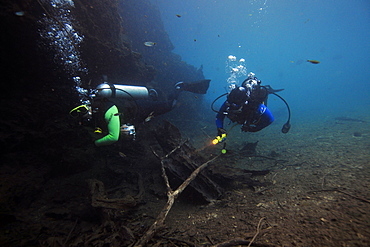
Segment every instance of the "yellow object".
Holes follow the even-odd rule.
[[[94,131],[94,133],[99,134],[101,134],[103,132],[101,128],[97,127]]]
[[[81,116],[85,114],[89,111],[89,107],[88,106],[84,104],[85,105],[81,105],[76,107],[72,109],[69,113],[72,117],[76,117]]]
[[[226,136],[228,135],[224,134],[220,135],[222,136],[217,136],[216,139],[215,139],[211,142],[215,145],[222,142],[226,140]]]

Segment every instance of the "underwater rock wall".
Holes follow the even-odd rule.
[[[125,1],[107,0],[16,0],[14,1],[0,1],[1,53],[2,82],[0,112],[0,177],[2,182],[0,188],[0,245],[9,246],[40,246],[39,239],[45,239],[52,235],[44,231],[38,215],[53,225],[45,212],[30,214],[30,209],[37,211],[41,208],[52,208],[54,203],[61,205],[75,204],[75,199],[86,198],[89,193],[85,188],[85,179],[78,176],[99,177],[95,170],[105,165],[107,157],[118,153],[111,147],[97,149],[86,128],[79,124],[78,120],[69,116],[69,111],[81,102],[76,86],[87,89],[94,88],[103,81],[103,74],[113,83],[125,82],[157,88],[161,96],[173,89],[173,84],[178,81],[190,81],[204,78],[201,71],[181,61],[180,57],[172,52],[173,46],[163,28],[158,10],[153,7],[145,0]],[[71,193],[60,191],[54,186],[76,176],[82,187],[70,189],[82,195],[71,200]],[[152,47],[145,46],[144,41],[152,41],[158,44]],[[148,161],[140,163],[144,168],[156,163]],[[138,142],[133,150],[143,150]],[[81,78],[79,86],[76,83],[75,76]],[[72,206],[71,211],[75,212],[79,209]],[[120,165],[126,162],[121,156]],[[65,213],[60,213],[61,219],[65,217]],[[88,206],[91,200],[86,200]]]
[[[126,26],[123,25],[123,21],[118,12],[119,1],[105,0],[95,1],[81,0],[75,2],[75,8],[72,12],[79,24],[75,29],[84,36],[84,40],[81,46],[82,59],[86,64],[88,71],[87,75],[83,78],[85,83],[91,80],[94,86],[102,81],[102,75],[106,75],[109,81],[115,83],[123,82],[134,83],[144,85],[154,79],[155,71],[153,66],[144,64],[142,59],[142,55],[132,51],[131,46],[131,37],[127,35],[128,31]]]
[[[146,0],[121,0],[62,0],[55,1],[45,0],[24,0],[22,1],[1,1],[0,6],[0,24],[2,32],[0,41],[2,49],[1,60],[2,73],[1,108],[2,120],[0,124],[2,138],[0,142],[2,154],[12,155],[4,159],[4,164],[8,162],[19,162],[19,164],[37,164],[41,165],[45,162],[62,171],[67,171],[66,167],[76,167],[76,163],[88,163],[85,159],[77,160],[69,156],[73,147],[80,147],[92,141],[75,126],[67,112],[79,103],[79,99],[73,75],[81,77],[81,87],[86,88],[93,88],[103,81],[103,75],[107,76],[110,82],[131,82],[135,84],[156,87],[163,96],[172,89],[175,82],[203,79],[202,71],[182,61],[180,57],[172,52],[173,46],[163,27],[158,10]],[[72,16],[73,29],[82,37],[82,41],[74,45],[79,51],[80,61],[79,65],[84,69],[74,71],[65,67],[63,59],[57,56],[54,44],[40,34],[46,28],[43,21],[46,17],[50,23],[61,28],[64,33],[71,28],[54,16],[56,9],[51,2],[61,4],[73,4],[72,8],[63,14]],[[157,44],[152,47],[145,46],[144,41],[153,41]],[[72,32],[66,35],[67,38],[75,35]],[[16,155],[27,150],[28,154]],[[31,160],[32,155],[37,161]]]
[[[142,54],[143,60],[146,64],[154,66],[156,72],[155,81],[157,82],[156,87],[162,87],[171,90],[174,83],[180,81],[192,81],[204,79],[203,73],[201,69],[197,69],[183,61],[179,55],[172,52],[174,47],[170,40],[168,35],[165,30],[161,19],[159,9],[147,0],[133,2],[126,0],[119,3],[119,12],[122,17],[127,36],[130,37],[131,45],[133,52]],[[152,46],[145,46],[144,42],[152,42],[156,44]]]
[[[159,83],[153,85],[164,89],[178,81],[203,79],[203,72],[182,61],[179,55],[172,53],[173,46],[162,24],[159,11],[147,0],[130,1],[126,0],[75,0],[71,9],[71,14],[74,18],[73,27],[83,38],[78,48],[81,55],[81,66],[86,67],[87,72],[79,72],[83,87],[93,87],[102,82],[102,76],[106,75],[111,82],[131,82],[136,84],[145,85],[154,81]],[[5,89],[6,95],[14,97],[13,93],[25,95],[32,91],[38,91],[42,88],[59,87],[63,84],[67,86],[62,93],[70,93],[69,89],[75,87],[70,75],[54,55],[55,51],[48,41],[40,37],[41,19],[49,16],[53,22],[58,22],[53,16],[54,7],[47,1],[40,0],[34,1],[26,0],[4,2],[0,4],[2,11],[0,15],[2,31],[1,45],[6,48],[0,62],[5,70],[4,81],[10,81],[14,82]],[[151,41],[157,43],[152,47],[148,47],[143,44],[147,41]]]
[[[79,102],[78,94],[75,89],[76,83],[72,78],[78,75],[81,79],[81,87],[89,89],[101,83],[105,74],[111,83],[129,83],[154,87],[164,96],[170,92],[176,82],[198,80],[204,78],[202,71],[182,61],[179,55],[172,53],[174,47],[164,29],[159,10],[147,0],[138,0],[134,1],[124,0],[39,0],[35,1],[25,0],[23,1],[2,1],[0,17],[2,54],[1,60],[3,88],[1,92],[1,100],[8,104],[7,100],[12,100],[28,108],[27,112],[32,112],[34,118],[42,121],[56,117],[65,118],[68,111]],[[64,33],[72,29],[62,19],[58,19],[58,5],[69,4],[73,6],[63,15],[71,15],[73,29],[82,39],[78,42],[73,43],[79,54],[78,68],[72,69],[66,68],[65,64],[67,59],[57,55],[59,49],[65,49],[69,52],[68,47],[55,46],[58,40],[53,42],[44,37],[50,35],[46,29],[45,18],[50,25],[54,25]],[[146,41],[156,42],[154,46],[150,47],[143,45]],[[64,38],[73,38],[75,33],[69,32]],[[53,110],[45,110],[44,105],[52,106]]]

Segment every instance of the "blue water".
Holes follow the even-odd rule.
[[[292,110],[293,121],[313,119],[324,116],[348,116],[369,119],[370,101],[369,93],[370,85],[370,0],[329,0],[325,1],[317,0],[283,0],[277,1],[261,0],[152,0],[159,7],[166,31],[175,47],[174,52],[180,55],[184,61],[197,67],[203,66],[204,76],[213,81],[204,101],[204,105],[209,105],[215,97],[225,92],[226,80],[230,75],[225,69],[228,55],[235,55],[237,59],[244,58],[248,72],[254,72],[264,85],[285,89],[281,94],[289,103]],[[272,96],[269,101],[269,108],[276,112],[283,111],[284,106],[282,102]],[[319,60],[321,64],[310,64],[307,59]]]

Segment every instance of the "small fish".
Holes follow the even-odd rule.
[[[120,152],[118,153],[120,157],[124,158],[127,157],[123,152]]]
[[[194,39],[194,43],[195,42],[198,40]]]
[[[151,47],[157,44],[155,42],[147,41],[148,42],[144,42],[144,45],[148,47]]]
[[[318,64],[321,62],[317,60],[307,60],[307,62],[309,62],[313,64]]]
[[[154,111],[153,111],[147,116],[149,117],[146,117],[144,121],[147,122],[149,122],[154,116]]]
[[[20,16],[24,16],[25,12],[24,14],[24,11],[19,11],[15,12],[15,15]]]
[[[177,14],[175,15],[179,18],[181,18],[181,15]]]

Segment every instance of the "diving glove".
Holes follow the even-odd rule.
[[[217,130],[217,134],[218,136],[222,136],[222,134],[226,134],[228,132],[226,130],[222,128],[218,128]]]

